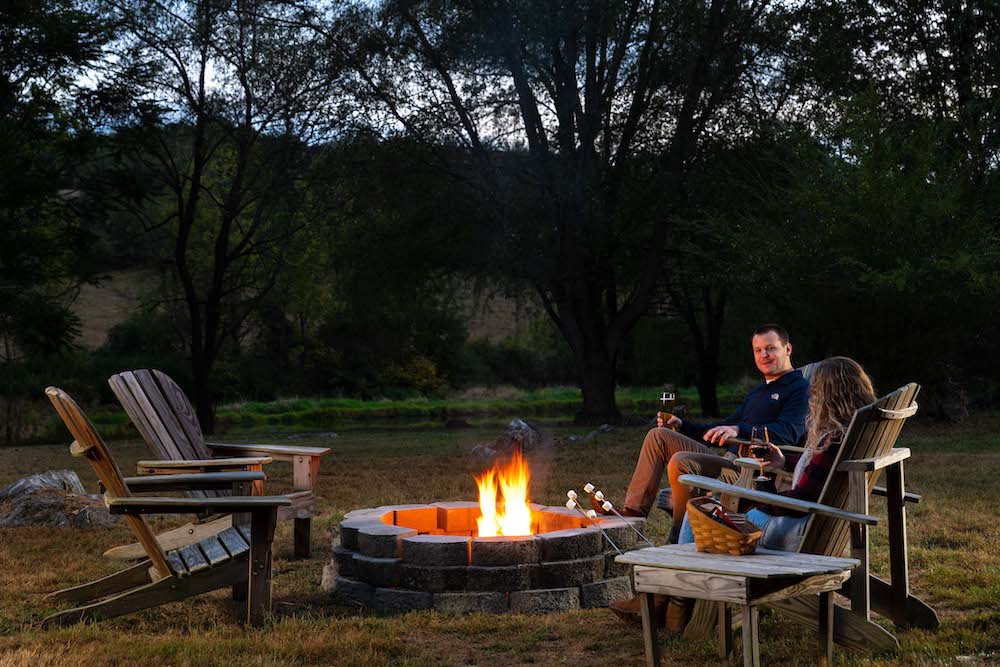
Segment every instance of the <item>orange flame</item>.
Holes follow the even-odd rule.
[[[479,536],[520,536],[532,534],[532,520],[531,511],[528,505],[528,493],[529,471],[519,449],[514,452],[509,463],[502,467],[498,463],[491,469],[476,478],[478,488],[481,515],[477,520]]]

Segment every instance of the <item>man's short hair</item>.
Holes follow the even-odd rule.
[[[758,326],[753,332],[753,336],[763,335],[769,332],[774,332],[779,338],[782,345],[788,345],[789,337],[787,331],[780,325],[772,323],[769,323]]]

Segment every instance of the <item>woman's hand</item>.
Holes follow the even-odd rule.
[[[785,455],[777,446],[771,443],[754,444],[755,447],[766,447],[767,449],[761,454],[752,453],[753,457],[759,460],[764,460],[766,468],[774,471],[783,469],[785,462]]]

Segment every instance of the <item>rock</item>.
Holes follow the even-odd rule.
[[[538,425],[519,418],[514,418],[505,430],[497,439],[491,448],[500,454],[509,454],[519,448],[525,452],[551,446],[552,442],[550,438],[542,432]]]
[[[0,490],[0,527],[39,526],[62,526],[82,528],[111,526],[118,522],[120,517],[109,514],[100,495],[86,493],[76,473],[69,470],[44,472],[24,478]]]
[[[324,567],[322,574],[320,585],[320,590],[324,592],[330,592],[334,590],[338,573],[337,567],[335,563],[331,562]]]
[[[609,424],[602,424],[598,429],[587,434],[583,439],[586,440],[590,440],[604,433],[609,433],[614,431],[615,427]]]
[[[5,500],[12,497],[31,494],[43,489],[56,490],[78,495],[86,495],[86,492],[77,474],[73,471],[64,469],[55,471],[51,470],[46,472],[32,475],[21,479],[0,490],[0,500]]]

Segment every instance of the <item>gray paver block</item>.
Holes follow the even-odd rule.
[[[603,543],[604,539],[596,527],[569,529],[539,534],[538,537],[541,543],[541,560],[546,561],[573,560],[590,557],[603,553],[605,547]]]
[[[541,552],[541,542],[537,536],[496,537],[478,537],[473,539],[471,543],[471,564],[476,566],[491,567],[507,566],[539,562]]]
[[[375,588],[371,605],[373,609],[384,612],[401,613],[416,610],[429,609],[432,604],[433,597],[431,593],[399,589]]]
[[[438,527],[446,532],[459,532],[474,531],[478,530],[476,519],[481,514],[478,502],[459,501],[433,502],[433,506],[437,508],[438,515],[437,520]]]
[[[471,538],[462,536],[436,535],[418,535],[403,538],[401,545],[402,558],[404,563],[416,565],[448,566],[469,565],[469,543]]]
[[[605,552],[605,559],[604,578],[609,579],[624,576],[630,576],[632,571],[632,566],[615,562],[618,553],[614,551]]]
[[[358,550],[358,537],[360,529],[367,527],[374,527],[380,525],[386,525],[375,517],[366,517],[368,518],[350,519],[346,519],[339,524],[341,546],[355,551]]]
[[[541,586],[548,588],[559,588],[584,585],[597,581],[603,578],[605,566],[605,558],[602,554],[596,557],[567,561],[544,562],[541,564],[540,579]]]
[[[483,591],[506,592],[521,590],[532,588],[534,579],[533,575],[537,572],[538,564],[497,567],[491,567],[469,566],[467,573],[467,591]]]
[[[463,565],[441,567],[412,565],[404,564],[401,569],[400,578],[400,587],[407,589],[431,592],[435,593],[449,591],[460,591],[465,589],[467,577],[467,567]]]
[[[347,512],[344,516],[344,520],[378,520],[387,524],[391,524],[393,519],[390,513],[392,511],[387,505],[375,508],[368,508],[358,509]]]
[[[400,543],[403,538],[417,535],[417,530],[400,526],[371,523],[360,528],[358,532],[358,551],[367,556],[381,558],[399,558],[401,554]]]
[[[602,580],[591,584],[585,584],[580,587],[580,602],[583,608],[606,607],[621,600],[629,599],[633,596],[632,583],[628,576]]]
[[[353,560],[354,552],[341,546],[336,546],[333,550],[333,561],[337,567],[338,575],[346,577],[354,577],[354,564]]]
[[[623,551],[632,549],[638,546],[648,546],[626,522],[637,528],[640,532],[644,532],[645,528],[645,519],[637,517],[629,517],[624,520],[616,517],[609,518],[605,517],[600,520],[601,527],[618,546]]]
[[[522,613],[547,613],[560,612],[579,609],[581,605],[580,596],[580,589],[576,587],[544,589],[511,592],[511,611]]]
[[[337,577],[335,581],[334,594],[349,602],[366,606],[371,604],[374,588],[368,584],[352,578],[342,577]]]
[[[380,558],[370,557],[359,554],[353,554],[353,564],[354,578],[358,579],[374,586],[381,586],[386,587],[399,585],[401,570],[401,560],[397,558]]]
[[[507,594],[498,592],[456,592],[454,593],[440,593],[434,594],[433,605],[435,609],[446,612],[467,613],[502,613],[508,610]]]

